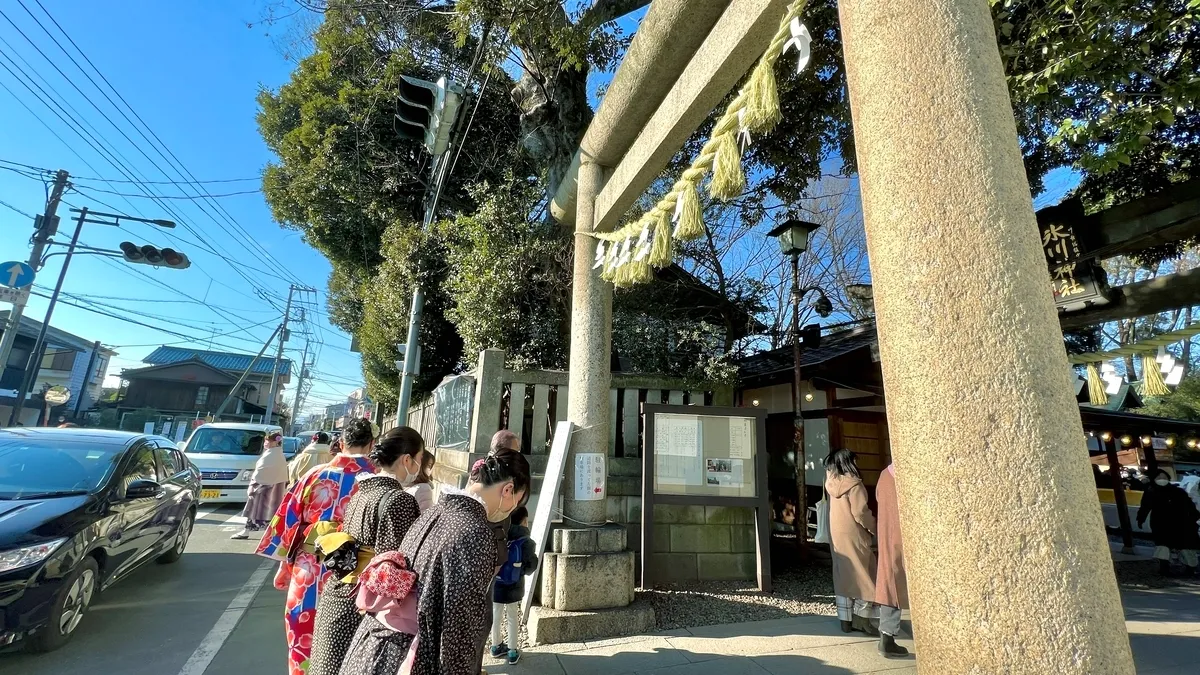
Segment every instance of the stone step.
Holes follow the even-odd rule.
[[[651,632],[655,627],[655,617],[653,609],[647,600],[638,600],[629,605],[617,608],[581,611],[565,611],[536,606],[531,608],[528,621],[528,636],[532,645],[568,643],[639,634]]]

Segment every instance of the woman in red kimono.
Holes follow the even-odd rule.
[[[280,567],[275,579],[275,588],[288,591],[285,606],[285,626],[289,651],[288,657],[289,675],[303,675],[307,672],[312,644],[312,635],[319,594],[329,574],[315,556],[312,542],[322,529],[335,529],[342,519],[345,508],[356,489],[358,474],[372,472],[373,467],[367,456],[372,447],[373,431],[371,423],[364,419],[355,419],[345,428],[343,450],[328,463],[309,470],[287,493],[257,549],[259,555],[280,561]]]

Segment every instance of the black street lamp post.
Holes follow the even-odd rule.
[[[791,269],[792,285],[790,297],[792,306],[791,327],[793,366],[792,398],[794,421],[794,455],[797,502],[794,526],[798,549],[801,559],[807,559],[807,522],[808,514],[803,417],[802,410],[801,335],[799,315],[802,298],[810,292],[815,291],[820,295],[813,304],[814,310],[822,317],[830,316],[833,309],[832,304],[822,289],[814,285],[801,289],[799,279],[799,256],[807,250],[810,233],[819,228],[819,224],[792,219],[782,223],[771,230],[767,235],[778,239],[782,253],[791,258]]]

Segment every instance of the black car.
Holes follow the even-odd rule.
[[[0,428],[0,647],[21,640],[33,651],[48,651],[64,645],[74,633],[96,593],[103,590],[151,559],[170,564],[181,557],[194,524],[201,485],[200,472],[170,440],[159,436],[90,429]]]

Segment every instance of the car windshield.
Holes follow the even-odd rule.
[[[186,452],[190,454],[198,453],[215,454],[255,455],[261,454],[265,432],[256,430],[228,429],[200,427],[193,434],[186,446]]]
[[[40,496],[64,496],[74,494],[84,494],[98,488],[120,459],[124,444],[73,441],[59,437],[52,440],[45,440],[13,435],[0,440],[0,499],[19,499]]]

